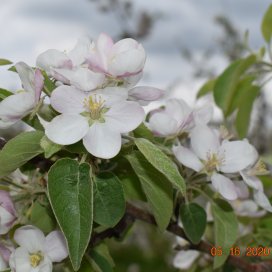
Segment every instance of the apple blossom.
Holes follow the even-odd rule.
[[[55,143],[63,145],[67,145],[75,143],[82,139],[85,147],[91,154],[97,157],[106,159],[114,157],[120,151],[121,145],[121,133],[126,133],[131,131],[140,125],[144,118],[144,112],[141,106],[134,102],[126,101],[127,97],[127,93],[122,89],[116,87],[106,88],[101,90],[93,91],[89,93],[85,93],[69,86],[60,86],[53,91],[51,98],[51,104],[53,108],[62,114],[53,119],[51,122],[46,125],[45,133],[49,139]]]
[[[11,252],[10,248],[7,247],[0,243],[0,271],[1,271],[7,268],[8,267],[9,259],[10,258]]]
[[[110,78],[116,79],[120,79],[122,83],[127,83],[130,85],[134,85],[138,82],[142,75],[142,71],[146,60],[146,55],[143,47],[138,42],[131,38],[123,39],[114,44],[113,40],[107,35],[103,33],[99,35],[99,36],[95,44],[91,49],[88,56],[86,61],[88,64],[90,69],[96,72],[102,73],[106,75]]]
[[[8,192],[0,190],[0,234],[5,234],[9,231],[16,219],[16,213],[13,202],[12,201]]]
[[[211,120],[212,116],[212,107],[208,106],[195,110],[189,107],[189,106],[184,100],[180,99],[170,99],[166,101],[164,109],[159,109],[152,112],[149,121],[148,125],[151,130],[158,136],[163,137],[176,136],[181,134],[185,132],[189,132],[195,125],[198,122],[203,124],[207,124]]]
[[[29,225],[18,228],[15,232],[14,237],[15,242],[20,246],[11,254],[9,262],[11,271],[16,272],[53,272],[52,263],[56,262],[60,262],[68,256],[68,252],[66,242],[63,235],[60,231],[53,231],[45,237],[43,233],[37,228],[33,226]]]
[[[21,119],[30,113],[34,109],[36,105],[39,101],[41,93],[43,86],[43,77],[41,71],[38,69],[34,70],[26,64],[22,62],[18,62],[15,66],[22,83],[24,90],[16,93],[7,97],[2,101],[0,103],[0,128],[6,128],[14,124]]]
[[[211,181],[214,188],[225,198],[229,200],[233,200],[237,198],[237,192],[234,184],[231,179],[221,173],[227,174],[238,173],[254,163],[257,160],[258,156],[257,152],[253,146],[249,144],[247,140],[237,141],[226,141],[220,142],[219,138],[217,133],[207,126],[203,125],[197,125],[191,132],[191,149],[181,146],[181,145],[173,147],[173,151],[177,159],[184,165],[198,172],[203,171],[207,173]]]

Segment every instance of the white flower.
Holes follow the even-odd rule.
[[[247,140],[239,141],[228,141],[226,140],[221,143],[219,140],[218,133],[206,126],[199,125],[193,129],[191,133],[191,150],[182,146],[174,146],[173,151],[178,160],[184,165],[198,172],[201,171],[205,171],[210,177],[213,187],[225,198],[229,200],[233,200],[237,198],[237,192],[234,183],[226,176],[221,174],[221,172],[227,174],[238,173],[254,163],[258,159],[258,154],[254,147],[249,144]]]
[[[63,234],[59,231],[54,231],[49,234],[45,237],[43,233],[40,230],[33,226],[24,226],[15,230],[14,239],[19,246],[15,251],[11,254],[9,262],[10,266],[12,272],[52,272],[53,268],[52,267],[52,262],[60,262],[66,258],[68,254],[66,243]]]
[[[266,212],[264,210],[260,210],[258,209],[258,205],[252,200],[236,200],[231,203],[234,209],[236,214],[240,216],[252,217],[259,217],[263,216]]]
[[[30,113],[38,102],[40,98],[41,93],[43,86],[43,77],[39,69],[34,70],[26,64],[22,62],[18,62],[15,66],[18,73],[22,82],[24,90],[9,96],[0,102],[0,128],[6,128],[14,124],[21,119]]]
[[[165,108],[163,109],[156,110],[152,112],[148,124],[150,129],[158,136],[164,137],[180,135],[184,132],[188,132],[198,123],[207,124],[211,120],[212,116],[212,107],[206,106],[197,110],[194,110],[188,106],[188,105],[184,100],[180,99],[170,99],[166,101]]]
[[[96,157],[108,159],[117,155],[121,147],[121,133],[126,133],[135,129],[144,120],[144,110],[135,102],[126,101],[127,97],[127,93],[122,89],[116,87],[106,88],[102,90],[94,91],[89,93],[85,93],[69,86],[60,86],[53,91],[51,98],[51,104],[55,110],[62,114],[53,119],[50,123],[46,125],[45,133],[50,140],[58,144],[67,145],[75,143],[82,139],[84,145],[89,152]]]
[[[121,79],[127,81],[130,85],[134,85],[138,82],[142,75],[142,71],[145,63],[146,57],[145,51],[141,44],[131,38],[123,39],[114,44],[113,40],[107,35],[103,33],[99,35],[99,36],[95,44],[92,48],[87,59],[87,63],[89,64],[89,68],[93,71],[103,73],[109,77],[117,79]]]
[[[13,225],[13,224],[16,219],[16,212],[12,201],[8,192],[0,190],[0,234],[6,234],[10,229]]]

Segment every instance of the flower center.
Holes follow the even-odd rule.
[[[105,101],[106,100],[103,100],[101,96],[97,96],[96,94],[92,96],[90,96],[84,100],[84,105],[87,110],[89,113],[92,120],[97,120],[101,118],[103,113],[107,110],[104,105]]]
[[[219,157],[218,154],[214,153],[208,153],[207,155],[207,159],[204,163],[205,168],[208,173],[212,172],[218,168],[223,162],[224,159]]]
[[[39,250],[39,252],[31,254],[29,256],[30,263],[33,268],[35,268],[42,262],[44,258],[41,252]]]
[[[267,168],[265,163],[263,161],[259,160],[258,161],[255,166],[251,169],[250,173],[252,176],[259,175],[265,175],[269,174],[269,172]]]

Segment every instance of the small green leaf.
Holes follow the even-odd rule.
[[[121,184],[119,180],[116,176],[111,173],[103,173],[96,177],[95,176],[94,191],[94,221],[98,223],[103,226],[112,227],[116,225],[120,220],[123,216],[125,212],[125,201],[124,192]]]
[[[169,181],[174,185],[184,194],[185,194],[186,188],[185,182],[183,178],[180,174],[177,167],[172,160],[168,157],[157,147],[152,143],[146,139],[141,138],[137,138],[136,140],[135,138],[135,143],[138,148],[147,160],[154,167],[161,173],[168,178]]]
[[[41,140],[40,144],[41,144],[42,149],[44,150],[45,158],[49,158],[56,153],[61,150],[62,146],[58,144],[53,143],[52,141],[47,138],[47,136],[44,136]]]
[[[136,128],[133,132],[135,137],[138,138],[144,138],[149,140],[153,140],[154,138],[154,137],[151,131],[146,127],[144,123],[141,124],[141,125]]]
[[[242,59],[237,60],[230,65],[217,79],[214,88],[214,98],[216,103],[223,111],[225,116],[228,116],[232,113],[230,109],[235,95],[237,91],[237,87],[240,79],[243,75],[256,61],[256,55],[250,55],[249,57]]]
[[[134,154],[126,156],[138,177],[141,183],[143,189],[148,200],[150,206],[160,230],[163,231],[167,228],[173,212],[173,188],[171,184],[164,175],[163,175],[150,164],[140,152],[135,152]]]
[[[218,200],[212,204],[212,213],[214,218],[215,238],[215,247],[222,247],[222,252],[223,252],[222,256],[214,256],[214,263],[213,267],[216,269],[223,265],[228,257],[230,249],[235,242],[238,236],[238,222],[235,214],[231,206],[227,202],[222,200]]]
[[[207,220],[206,212],[205,211],[202,207],[195,203],[188,203],[190,204],[186,204],[182,205],[180,211],[181,219],[184,229],[186,236],[193,242],[191,243],[197,244],[200,242],[203,235],[205,231]]]
[[[7,90],[0,88],[0,101],[1,101],[7,97],[13,94],[13,93]]]
[[[57,220],[66,238],[68,244],[69,254],[74,270],[79,270],[82,259],[90,240],[93,220],[93,187],[90,175],[90,167],[87,163],[80,164],[76,161],[71,159],[66,158],[57,161],[51,168],[48,174],[48,192],[51,205]]]
[[[14,171],[23,165],[30,160],[43,152],[43,151],[40,145],[41,140],[44,135],[44,133],[40,131],[32,131],[30,132],[25,132],[20,134],[14,138],[9,141],[3,148],[0,152],[0,177],[7,175]]]
[[[197,98],[199,98],[213,91],[216,80],[217,79],[212,79],[210,80],[209,80],[203,84],[201,88],[199,90],[197,96]]]
[[[55,83],[51,80],[45,72],[42,72],[42,73],[44,77],[44,87],[43,89],[46,94],[50,96],[53,91],[56,87]]]
[[[0,59],[0,66],[8,65],[12,64],[12,62],[6,59]]]
[[[262,33],[263,37],[267,43],[270,43],[272,35],[272,3],[267,10],[263,18],[261,26]]]

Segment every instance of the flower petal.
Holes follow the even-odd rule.
[[[262,187],[261,181],[255,176],[248,175],[246,172],[247,171],[240,171],[240,173],[243,179],[248,186],[254,189],[258,189],[257,190]]]
[[[22,247],[27,249],[29,253],[37,252],[39,251],[43,252],[44,251],[45,237],[43,233],[37,228],[33,226],[29,225],[18,228],[15,232],[14,237],[14,239],[18,245]]]
[[[66,241],[62,232],[58,231],[52,231],[51,233],[46,236],[45,247],[45,251],[52,261],[53,262],[60,262],[65,259],[68,255],[68,253]]]
[[[201,124],[207,124],[212,120],[213,114],[213,106],[209,104],[208,105],[204,105],[204,106],[194,111],[194,120],[196,124],[196,125]]]
[[[113,129],[122,133],[130,132],[136,128],[143,122],[145,115],[143,108],[136,103],[135,102],[131,102],[125,101],[127,102],[122,102],[112,105],[110,109],[106,112],[105,117],[106,121]]]
[[[121,136],[120,132],[114,130],[105,123],[101,123],[95,122],[90,128],[88,133],[83,139],[83,143],[86,149],[93,155],[99,158],[108,159],[112,158],[118,154],[121,148]]]
[[[200,256],[200,252],[199,252],[196,250],[182,250],[178,252],[173,261],[173,263],[174,267],[180,269],[184,270],[188,270],[199,256]]]
[[[37,70],[36,68],[34,77],[35,95],[35,101],[37,104],[40,98],[41,94],[44,84],[44,78],[41,71],[38,68]]]
[[[244,141],[224,141],[221,146],[219,151],[224,157],[224,161],[220,168],[221,171],[227,173],[233,173],[238,172],[242,170],[255,163],[258,157],[258,154],[256,150],[253,146],[249,144],[247,140],[242,140]]]
[[[34,93],[35,86],[34,85],[34,70],[24,62],[19,62],[15,64],[15,67],[21,80],[24,90]]]
[[[212,184],[216,191],[218,191],[225,199],[229,200],[233,200],[237,199],[237,194],[235,186],[232,181],[228,178],[220,174],[216,173],[214,173],[211,177]]]
[[[89,128],[88,122],[86,118],[80,115],[75,115],[63,114],[56,117],[46,126],[45,133],[48,138],[55,143],[63,145],[69,145],[77,142],[83,138],[87,133]]]
[[[210,128],[208,126],[202,125],[197,125],[191,132],[191,145],[193,150],[200,159],[206,160],[209,153],[217,153],[219,146],[219,141],[218,137],[214,131]]]
[[[254,190],[254,194],[253,194],[255,202],[261,207],[266,210],[270,212],[272,212],[272,208],[271,204],[269,200],[262,190]]]
[[[84,104],[84,100],[87,96],[85,93],[72,87],[63,85],[58,87],[52,92],[52,94],[50,100],[52,107],[57,111],[61,113],[70,114],[72,114],[81,113],[85,111]]]
[[[153,132],[155,134],[159,136],[171,136],[177,133],[178,133],[178,128],[177,121],[173,118],[164,112],[157,112],[152,114],[149,120],[148,126]]]
[[[21,272],[33,272],[32,267],[29,261],[29,251],[22,247],[19,247],[12,253],[10,257],[9,264],[12,270],[12,271]]]
[[[203,165],[196,155],[189,149],[179,145],[180,146],[174,146],[173,148],[173,152],[180,163],[181,163],[187,167],[188,167],[198,172],[203,168]]]

